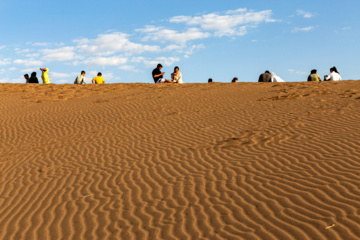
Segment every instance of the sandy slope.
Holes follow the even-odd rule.
[[[343,82],[264,84],[259,83],[159,85],[138,84],[90,85],[83,86],[65,85],[0,85],[0,122],[1,126],[0,151],[0,239],[348,239],[360,239],[360,81],[345,81]]]

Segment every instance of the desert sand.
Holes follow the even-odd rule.
[[[1,143],[0,156],[0,240],[17,239],[207,239],[360,239],[360,81],[344,81],[340,82],[267,83],[158,84],[60,85],[0,84]]]

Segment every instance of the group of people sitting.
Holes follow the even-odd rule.
[[[265,71],[265,73],[261,74],[259,77],[258,83],[259,82],[286,82],[278,76],[277,77],[275,73],[272,72],[271,74],[269,71]],[[342,79],[336,67],[332,67],[331,69],[330,67],[330,74],[324,76],[324,81],[341,81]],[[321,81],[321,77],[317,74],[317,70],[315,69],[313,69],[307,79],[307,81]]]
[[[182,84],[183,82],[182,75],[177,65],[174,69],[174,71],[171,75],[171,79],[165,79],[164,76],[165,72],[160,72],[163,67],[160,63],[156,67],[152,72],[152,76],[155,84],[160,83],[177,83]],[[259,76],[258,82],[286,82],[278,76],[273,72],[266,71]],[[342,79],[336,67],[332,67],[330,70],[330,74],[324,76],[324,81],[341,81]],[[50,84],[52,79],[48,76],[49,68],[40,68],[42,74],[41,79],[43,80],[43,84]],[[26,83],[39,83],[36,72],[31,73],[31,77],[27,74],[23,75],[26,80]],[[321,77],[317,74],[317,70],[313,69],[308,77],[307,81],[321,81]],[[80,75],[75,78],[74,84],[86,84],[85,75],[85,71],[81,71]],[[93,84],[105,84],[105,81],[100,71],[95,78],[91,79]],[[232,81],[232,83],[236,83],[239,79],[235,77]],[[214,81],[210,78],[208,81],[210,83]]]
[[[259,78],[258,82],[286,82],[283,79],[278,76],[273,72],[270,73],[267,69],[267,71],[259,76]]]
[[[49,69],[47,68],[40,68],[40,69],[42,73],[41,79],[42,77],[43,84],[47,84],[51,83],[51,80],[49,76],[48,75]],[[28,74],[25,74],[24,77],[26,79],[26,83],[39,83],[39,81],[37,77],[37,73],[36,72],[32,72],[30,78]]]
[[[50,84],[51,82],[51,80],[49,76],[48,75],[49,69],[47,68],[40,68],[42,74],[41,78],[43,82],[43,84]],[[26,83],[39,83],[39,81],[37,77],[37,73],[36,72],[32,72],[30,78],[28,74],[25,74],[24,77],[26,79]],[[85,76],[86,72],[85,71],[81,71],[81,74],[75,78],[74,84],[86,84]],[[105,84],[105,81],[103,77],[101,72],[99,72],[96,77],[93,78],[92,81],[93,84]]]
[[[331,69],[330,67],[330,74],[324,76],[324,81],[341,81],[342,79],[336,67],[332,67]],[[317,74],[317,70],[315,69],[313,69],[308,77],[308,80],[306,81],[321,81],[321,77]]]
[[[85,78],[86,71],[85,73],[85,71],[81,71],[81,74],[75,78],[74,84],[87,84]],[[100,72],[98,72],[97,76],[92,79],[92,84],[105,84],[105,81],[103,77],[102,78],[102,73]]]
[[[167,79],[164,78],[164,76],[165,72],[161,72],[161,69],[164,67],[159,63],[156,68],[152,71],[152,76],[155,83],[155,84],[160,83],[176,83],[183,84],[182,75],[179,70],[179,68],[177,65],[174,69],[174,71],[171,75],[171,80]]]

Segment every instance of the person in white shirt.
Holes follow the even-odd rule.
[[[82,71],[80,75],[78,76],[77,77],[74,82],[74,84],[82,84],[82,83],[86,84],[85,77],[85,71]]]
[[[285,82],[283,79],[278,76],[273,72],[271,72],[271,82]]]
[[[341,81],[342,79],[336,67],[334,67],[330,69],[330,73],[329,75],[325,75],[324,77],[324,81]]]
[[[183,82],[182,78],[182,74],[180,73],[179,68],[177,65],[174,69],[174,71],[171,75],[171,81],[174,81],[172,82],[182,84]]]

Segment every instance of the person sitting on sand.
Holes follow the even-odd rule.
[[[41,72],[42,70],[42,75],[41,77],[43,81],[43,84],[50,84],[51,82],[51,80],[49,76],[48,75],[49,69],[47,68],[40,68]]]
[[[278,76],[273,72],[271,72],[271,82],[285,82],[283,79]]]
[[[25,74],[24,77],[26,81],[26,83],[29,83],[29,75],[27,74]]]
[[[174,71],[171,75],[171,81],[172,79],[173,83],[177,83],[182,84],[183,82],[182,78],[182,74],[179,72],[179,68],[177,65],[174,69]]]
[[[212,83],[213,81],[212,77],[211,79],[210,77],[208,80],[208,83]]]
[[[259,77],[258,83],[259,82],[271,82],[271,75],[269,71],[267,70],[266,69],[265,73],[261,74]]]
[[[329,75],[325,75],[324,77],[324,81],[341,81],[342,79],[336,67],[332,67],[330,70],[330,74]]]
[[[152,76],[154,80],[155,84],[158,83],[174,83],[171,80],[165,79],[163,77],[165,73],[166,72],[161,72],[161,70],[163,66],[160,63],[159,65],[158,63],[157,68],[155,68],[152,72]]]
[[[33,83],[38,84],[39,82],[37,77],[37,73],[36,72],[32,72],[31,75],[30,80],[29,78],[29,83]]]
[[[311,73],[308,77],[307,81],[315,81],[319,82],[321,81],[321,77],[317,74],[317,70],[315,69],[311,70]]]
[[[85,84],[86,84],[85,77],[85,73],[86,75],[85,71],[81,71],[81,74],[78,76],[76,78],[74,82],[74,84],[80,84],[80,85],[84,83]]]
[[[95,77],[92,79],[92,83],[95,84],[105,84],[105,81],[103,77],[102,78],[102,74],[100,71],[97,75],[97,77]]]
[[[237,83],[238,79],[239,78],[234,77],[232,81],[232,83]]]

